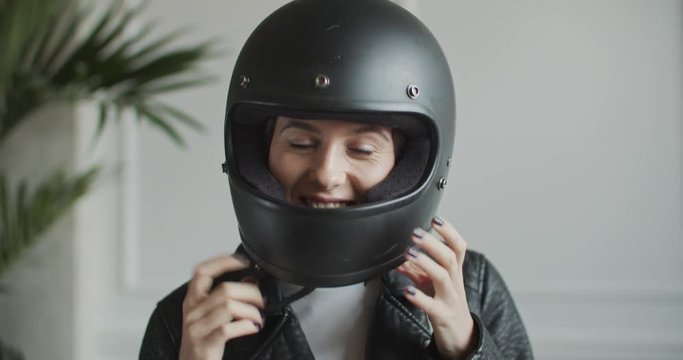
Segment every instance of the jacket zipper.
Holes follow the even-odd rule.
[[[250,357],[251,360],[255,360],[261,353],[273,340],[275,336],[279,334],[282,328],[290,316],[290,312],[289,308],[285,309],[281,320],[277,326],[273,331],[263,343],[261,347]]]

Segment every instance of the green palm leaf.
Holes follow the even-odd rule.
[[[20,351],[13,349],[6,345],[1,342],[0,343],[0,360],[22,360],[24,359],[24,355]]]
[[[111,119],[119,118],[123,111],[130,110],[140,119],[159,129],[178,145],[184,145],[184,140],[176,125],[181,125],[194,130],[202,130],[203,126],[193,117],[177,108],[158,99],[159,95],[204,84],[213,79],[198,71],[199,63],[215,52],[213,43],[208,41],[191,46],[177,47],[173,45],[183,31],[177,31],[152,38],[153,25],[143,23],[141,30],[134,33],[128,31],[131,22],[139,22],[138,15],[144,6],[132,9],[125,6],[122,0],[115,0],[87,31],[83,27],[92,12],[78,7],[77,0],[0,0],[0,105],[0,147],[8,134],[32,112],[51,102],[85,99],[95,102],[99,110],[97,134],[101,132]],[[15,189],[9,189],[4,175],[0,175],[0,274],[52,223],[88,190],[97,173],[95,168],[87,172],[73,177],[60,173],[46,180],[31,192],[24,181]]]
[[[120,0],[114,1],[85,36],[74,40],[74,34],[85,33],[81,29],[88,12],[79,10],[68,0],[56,0],[58,10],[50,16],[46,15],[40,17],[42,26],[26,29],[24,36],[13,36],[15,26],[0,26],[0,38],[18,38],[11,43],[26,43],[12,46],[17,61],[7,61],[1,65],[0,74],[6,74],[7,81],[0,85],[0,142],[27,114],[48,102],[61,100],[88,99],[99,103],[101,127],[107,124],[111,115],[130,109],[139,115],[141,119],[156,125],[175,142],[182,145],[182,137],[176,128],[177,124],[185,124],[196,130],[202,129],[195,120],[188,121],[186,116],[174,116],[181,111],[168,104],[162,104],[171,111],[158,112],[140,111],[161,104],[155,97],[167,92],[180,90],[205,83],[209,78],[198,70],[199,62],[216,53],[213,42],[206,41],[192,46],[170,48],[181,33],[177,32],[151,38],[152,25],[143,25],[142,30],[132,34],[128,31],[130,23],[136,21],[141,9],[127,9]],[[0,0],[4,4],[2,19],[14,23],[37,3],[44,4],[44,0]],[[12,30],[2,34],[4,28]],[[24,66],[11,66],[20,63]]]
[[[10,196],[10,191],[5,174],[0,174],[0,278],[6,269],[37,241],[38,237],[63,214],[67,212],[92,186],[99,171],[99,167],[94,167],[82,173],[74,176],[68,176],[62,172],[57,172],[44,181],[37,185],[35,190],[30,193],[26,181],[22,181],[17,187],[14,198]]]

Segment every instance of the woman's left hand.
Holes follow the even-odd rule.
[[[427,314],[432,324],[434,331],[434,336],[439,353],[446,359],[460,359],[467,356],[474,344],[476,338],[474,322],[470,313],[465,293],[462,270],[467,244],[454,227],[449,223],[439,217],[435,217],[432,222],[433,229],[439,234],[443,241],[422,229],[416,228],[412,235],[412,240],[415,245],[407,250],[406,255],[407,261],[396,269],[412,280],[416,286],[409,286],[404,289],[404,294],[408,300]]]

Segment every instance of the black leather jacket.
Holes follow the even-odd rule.
[[[467,251],[463,271],[466,293],[470,311],[474,319],[478,337],[476,348],[467,358],[474,360],[520,360],[533,359],[530,343],[524,326],[510,294],[498,272],[483,255],[472,251]],[[408,279],[393,270],[382,277],[382,284],[369,330],[366,348],[366,359],[440,359],[432,335],[432,328],[425,314],[403,298],[402,288],[408,284]],[[290,306],[282,311],[266,318],[265,325],[261,333],[231,340],[227,344],[223,359],[260,359],[287,360],[314,359],[303,332]],[[152,314],[146,330],[140,353],[140,359],[178,359],[182,327],[182,303],[186,293],[187,283],[160,301]],[[265,293],[271,289],[261,289]]]

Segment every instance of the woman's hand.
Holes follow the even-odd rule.
[[[180,356],[180,360],[201,359],[222,359],[226,341],[235,338],[256,333],[263,327],[263,321],[259,309],[264,309],[264,301],[261,293],[256,284],[245,282],[224,282],[212,289],[212,285],[216,277],[227,272],[241,271],[249,266],[248,261],[236,255],[228,255],[219,257],[200,264],[196,269],[193,277],[189,284],[186,296],[183,303],[183,324]]]
[[[407,261],[396,269],[408,277],[415,283],[415,287],[409,286],[404,289],[405,296],[408,300],[427,314],[434,328],[434,336],[439,353],[446,359],[461,359],[468,355],[476,338],[474,322],[470,313],[465,293],[462,269],[467,244],[452,225],[439,217],[435,217],[432,222],[434,228],[443,241],[419,228],[415,229],[412,235],[412,240],[415,245],[407,250],[406,255]]]

